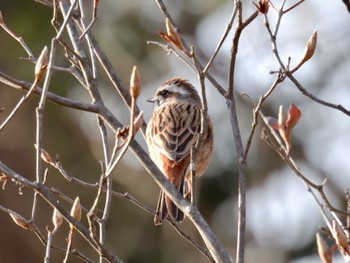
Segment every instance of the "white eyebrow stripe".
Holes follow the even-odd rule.
[[[169,85],[165,88],[168,89],[170,92],[179,93],[183,95],[191,94],[186,90],[187,89],[181,88],[179,86],[172,84],[170,85]]]

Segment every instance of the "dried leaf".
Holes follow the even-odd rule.
[[[30,224],[27,220],[22,217],[18,215],[16,215],[12,213],[10,213],[10,215],[14,222],[19,226],[27,230],[31,229],[31,225]]]
[[[288,118],[286,124],[286,126],[290,129],[291,129],[297,124],[301,117],[301,111],[293,104],[291,104],[289,108],[288,114]]]
[[[35,78],[38,83],[41,82],[46,71],[48,60],[48,50],[47,46],[45,46],[40,55],[36,63],[35,70]]]
[[[318,232],[316,235],[317,246],[319,255],[322,262],[323,263],[332,263],[332,254],[328,246],[324,240]]]
[[[139,72],[137,66],[134,66],[133,69],[130,79],[130,93],[133,98],[136,99],[139,95],[141,91],[141,80]]]

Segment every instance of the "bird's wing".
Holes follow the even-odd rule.
[[[155,111],[152,117],[151,138],[154,147],[172,161],[177,162],[181,161],[184,157],[188,155],[192,146],[196,144],[201,127],[201,115],[199,105],[188,103],[178,103],[166,105]]]

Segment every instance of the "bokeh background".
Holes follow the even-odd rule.
[[[246,262],[319,262],[315,241],[315,234],[324,222],[316,205],[300,180],[285,165],[259,138],[259,125],[248,160],[249,171],[247,201],[247,227]],[[318,30],[318,43],[316,53],[295,75],[305,88],[320,98],[350,108],[350,26],[350,15],[341,1],[313,1],[305,2],[283,17],[277,41],[282,59],[286,61],[291,56],[291,65],[296,65],[302,54],[305,44],[314,31]],[[153,108],[146,101],[164,80],[174,76],[182,76],[198,86],[196,76],[177,58],[147,41],[162,41],[157,32],[165,31],[164,18],[154,1],[144,0],[124,1],[106,0],[100,2],[97,21],[92,30],[109,57],[124,83],[128,83],[132,65],[138,65],[144,87],[138,103],[148,122]],[[289,81],[284,81],[272,94],[263,108],[266,115],[277,115],[279,104],[287,108],[292,101],[302,110],[302,118],[293,131],[293,154],[304,174],[319,184],[328,176],[326,192],[331,202],[337,207],[344,208],[344,189],[350,186],[349,168],[350,118],[339,111],[322,106],[303,96]],[[207,87],[209,112],[214,121],[215,135],[215,152],[209,171],[197,182],[199,208],[205,218],[230,252],[235,255],[237,200],[237,159],[224,98],[208,83]],[[183,239],[167,224],[155,228],[152,216],[124,199],[114,198],[107,233],[107,247],[126,262],[205,262],[204,258]],[[99,160],[103,159],[100,137],[95,115],[63,108],[48,102],[44,122],[44,148],[53,156],[57,155],[70,175],[92,182],[97,182],[100,172]],[[240,126],[244,143],[249,133],[252,119],[252,106],[237,93],[246,93],[255,101],[271,86],[274,76],[268,72],[278,70],[262,17],[258,17],[242,34],[236,69],[236,85]],[[233,7],[233,1],[213,0],[164,1],[188,43],[195,45],[201,60],[206,63],[212,54],[225,29]],[[25,177],[33,180],[35,173],[35,109],[39,98],[32,97],[0,135],[0,160]],[[51,9],[33,1],[23,0],[1,0],[0,7],[6,24],[24,40],[37,57],[55,34],[51,24]],[[16,226],[7,214],[0,212],[0,262],[43,262],[44,247],[33,234]],[[132,154],[128,153],[113,174],[114,190],[122,193],[128,192],[149,207],[155,208],[159,189]],[[19,44],[0,29],[0,70],[20,80],[33,81],[34,64],[19,58],[27,55]],[[0,193],[0,204],[30,218],[32,192],[22,188],[22,193],[10,182]],[[88,93],[67,73],[55,72],[49,91],[65,96],[89,102]],[[90,207],[95,196],[94,190],[68,183],[54,169],[49,169],[48,185],[59,189],[73,198],[79,194],[84,206]],[[101,69],[99,75],[99,86],[106,103],[120,120],[127,124],[129,117],[126,108]],[[229,55],[232,35],[231,33],[210,70],[223,86],[227,87]],[[9,110],[0,115],[1,121],[24,93],[0,84],[0,106]],[[52,209],[42,201],[39,205],[37,220],[43,227],[51,225]],[[53,242],[65,247],[68,226],[60,228],[60,234]],[[200,238],[190,223],[184,222],[181,227],[200,243]],[[96,260],[94,251],[86,251],[87,244],[78,237],[76,245]],[[249,1],[244,1],[244,17],[250,15],[255,9]],[[62,262],[63,254],[53,251],[53,262]],[[277,19],[272,8],[269,13],[271,27]],[[56,63],[62,66],[69,66],[62,56]],[[136,138],[146,148],[144,140],[140,135]],[[297,1],[287,1],[288,7]],[[280,1],[273,1],[277,7]],[[80,261],[72,258],[72,262]]]

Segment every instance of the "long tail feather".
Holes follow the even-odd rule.
[[[162,190],[161,189],[160,195],[158,201],[156,212],[154,219],[154,224],[157,225],[161,225],[166,218],[167,218],[169,214],[174,220],[178,222],[182,222],[184,219],[184,214]],[[184,188],[184,179],[182,179],[181,182],[177,188],[177,189],[182,196],[183,196]]]

